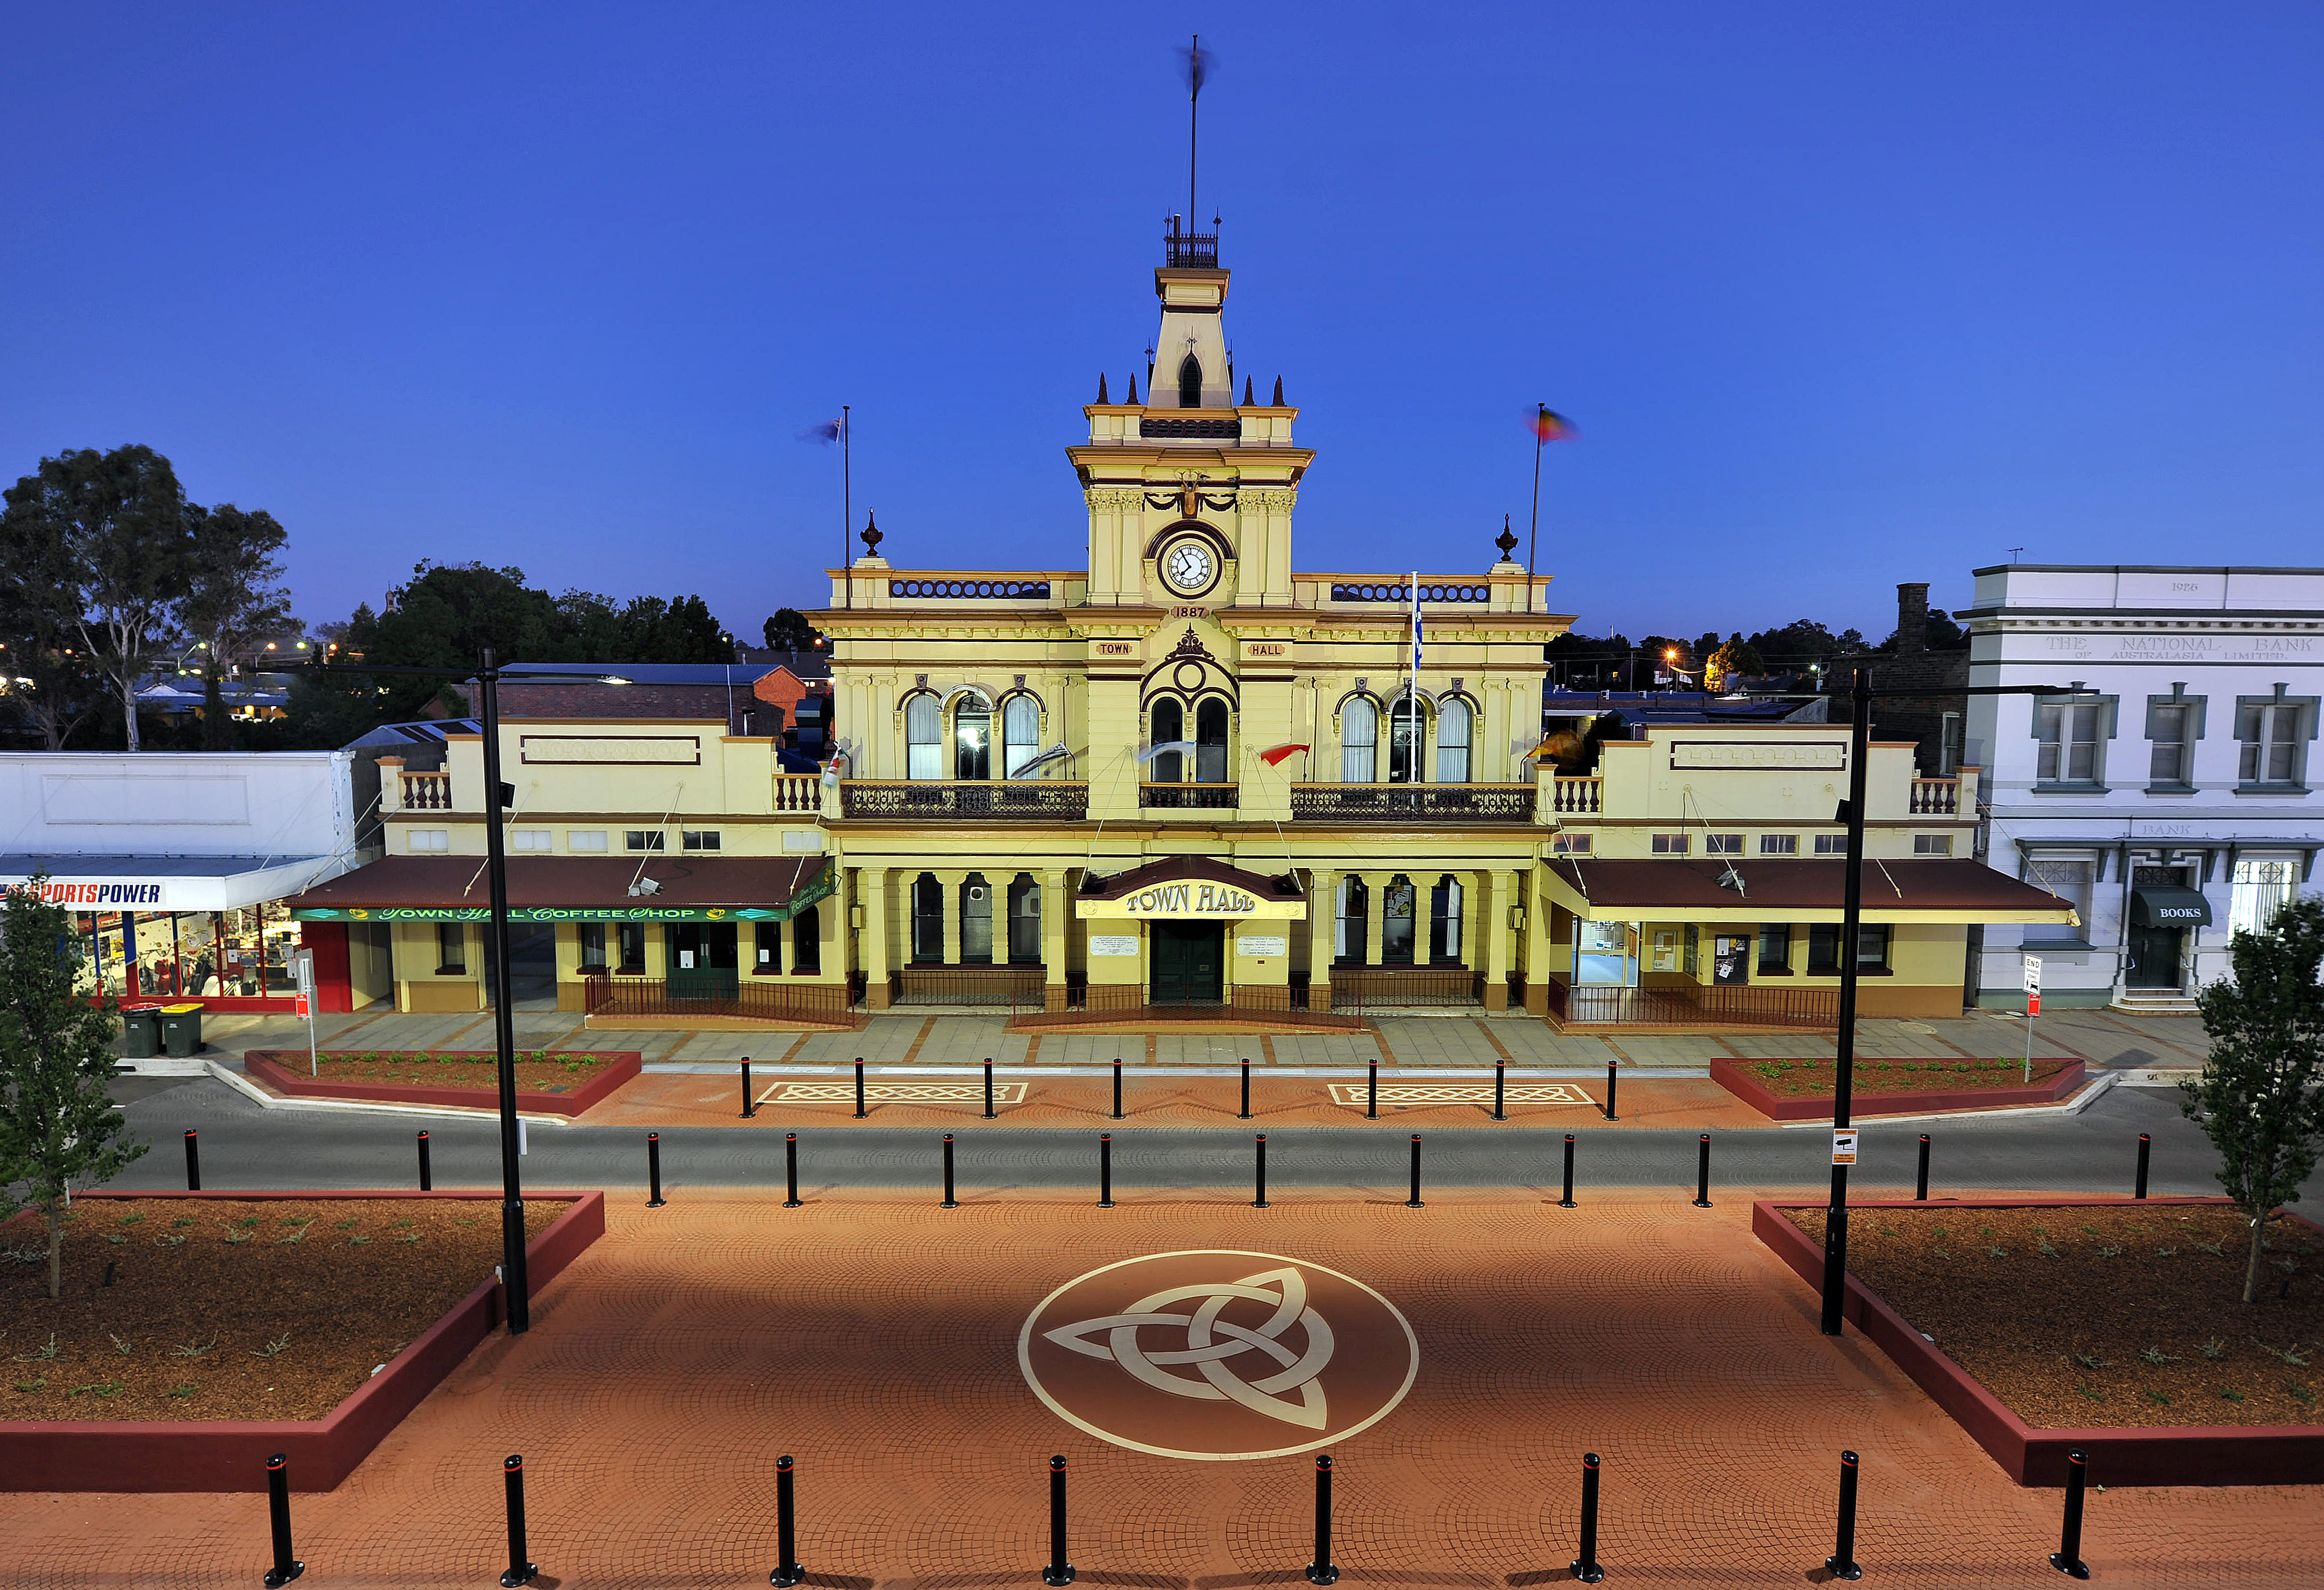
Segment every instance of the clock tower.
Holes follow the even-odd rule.
[[[1222,317],[1231,273],[1218,265],[1218,234],[1190,232],[1174,216],[1165,237],[1166,263],[1153,273],[1161,321],[1147,359],[1143,399],[1135,372],[1124,385],[1125,401],[1111,401],[1109,378],[1101,378],[1098,401],[1085,407],[1090,440],[1067,449],[1084,491],[1090,516],[1088,603],[1093,606],[1260,608],[1291,606],[1291,521],[1299,482],[1314,455],[1291,442],[1296,409],[1283,403],[1279,377],[1267,403],[1254,400],[1254,382],[1243,377],[1240,401]]]

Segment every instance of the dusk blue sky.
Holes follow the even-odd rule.
[[[60,448],[143,441],[169,454],[195,498],[272,510],[289,528],[298,611],[327,621],[400,582],[420,557],[512,564],[551,589],[702,594],[747,639],[776,605],[817,605],[840,540],[839,457],[798,435],[853,404],[856,521],[871,505],[903,567],[1079,568],[1084,510],[1065,456],[1102,369],[1118,397],[1151,335],[1162,218],[1184,206],[1185,113],[1171,51],[1197,28],[1218,58],[1204,99],[1201,214],[1222,211],[1238,373],[1282,378],[1316,459],[1296,521],[1302,569],[1481,571],[1506,512],[1526,531],[1536,400],[1582,427],[1545,460],[1540,563],[1585,630],[1747,630],[1806,615],[1886,635],[1896,580],[1926,579],[1940,607],[1966,604],[1970,568],[1999,560],[2324,564],[2324,6],[2107,5],[12,5],[1,262],[0,471],[12,479]]]

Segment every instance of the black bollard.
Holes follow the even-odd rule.
[[[1112,1101],[1111,1118],[1118,1120],[1124,1118],[1122,1105],[1122,1061],[1118,1057],[1113,1060],[1111,1069]]]
[[[769,1576],[770,1585],[783,1590],[801,1584],[807,1575],[797,1558],[794,1506],[794,1458],[788,1455],[779,1456],[777,1466],[777,1502],[778,1565]]]
[[[1100,1144],[1100,1197],[1098,1207],[1104,1209],[1115,1207],[1111,1193],[1111,1141],[1110,1134],[1102,1134]]]
[[[1320,1454],[1316,1460],[1316,1503],[1314,1557],[1304,1572],[1310,1583],[1319,1585],[1333,1585],[1340,1576],[1340,1570],[1331,1558],[1331,1524],[1333,1458],[1327,1454]]]
[[[1924,1133],[1919,1136],[1915,1191],[1915,1200],[1924,1201],[1928,1200],[1932,1147],[1931,1135]]]
[[[291,1582],[303,1575],[305,1564],[294,1558],[290,1513],[286,1454],[275,1453],[266,1460],[273,1565],[262,1580],[271,1590]]]
[[[1863,1577],[1862,1568],[1853,1560],[1858,1476],[1858,1457],[1853,1450],[1843,1450],[1840,1456],[1840,1477],[1834,1553],[1827,1558],[1826,1568],[1835,1579],[1853,1581]]]
[[[854,1118],[861,1119],[866,1118],[864,1071],[864,1060],[861,1057],[856,1057],[853,1062],[853,1077],[855,1098]]]
[[[1269,1207],[1267,1196],[1267,1139],[1264,1134],[1257,1135],[1255,1144],[1256,1182],[1256,1194],[1252,1207],[1261,1209]]]
[[[1416,1209],[1424,1208],[1421,1197],[1421,1135],[1416,1134],[1410,1138],[1410,1162],[1409,1172],[1410,1191],[1406,1207]]]
[[[509,1550],[509,1566],[500,1577],[500,1585],[510,1589],[532,1583],[538,1572],[537,1565],[528,1560],[521,1455],[511,1454],[504,1461],[504,1469]]]
[[[1251,1119],[1250,1062],[1248,1057],[1240,1061],[1240,1099],[1238,1118]]]
[[[418,1185],[420,1191],[432,1191],[431,1141],[429,1133],[422,1129],[417,1135]]]
[[[1076,1569],[1067,1559],[1067,1539],[1065,1473],[1066,1458],[1060,1454],[1049,1458],[1050,1498],[1050,1560],[1043,1568],[1041,1576],[1045,1585],[1060,1586],[1074,1583]]]
[[[2049,1556],[2050,1566],[2070,1577],[2088,1580],[2091,1572],[2080,1555],[2087,1478],[2087,1454],[2079,1448],[2068,1451],[2069,1470],[2064,1502],[2060,1550]]]
[[[662,1196],[660,1158],[660,1144],[658,1133],[650,1132],[647,1138],[650,1194],[647,1207],[655,1208],[663,1207],[666,1201]]]
[[[1569,1133],[1564,1136],[1563,1190],[1559,1207],[1568,1209],[1575,1208],[1574,1192],[1575,1135]]]
[[[1368,1062],[1368,1085],[1366,1119],[1378,1119],[1378,1059],[1374,1058]]]
[[[793,1132],[786,1135],[787,1199],[784,1207],[789,1209],[803,1207],[798,1194],[798,1150],[797,1134]]]
[[[740,1061],[742,1101],[742,1118],[755,1118],[755,1105],[752,1082],[751,1061],[749,1056],[742,1056]]]
[[[1600,1484],[1600,1456],[1594,1453],[1584,1453],[1583,1463],[1579,1555],[1569,1567],[1570,1575],[1579,1582],[1596,1583],[1604,1581],[1606,1571],[1596,1558]]]
[[[988,1057],[982,1063],[983,1103],[983,1119],[995,1119],[993,1094],[993,1061]]]
[[[187,1190],[198,1191],[201,1190],[201,1182],[198,1135],[198,1132],[189,1129],[184,1134]]]
[[[1495,1064],[1493,1120],[1505,1122],[1505,1077],[1506,1061],[1497,1058]]]
[[[944,1134],[942,1143],[944,1198],[940,1207],[949,1209],[959,1207],[954,1193],[954,1141],[952,1134]]]
[[[2148,1196],[2149,1170],[2152,1143],[2150,1134],[2141,1133],[2138,1139],[2134,1194],[2135,1199],[2145,1199]]]
[[[1694,1207],[1708,1209],[1712,1206],[1709,1198],[1711,1159],[1711,1138],[1708,1133],[1700,1135],[1698,1159],[1698,1181],[1697,1195],[1693,1201]]]
[[[1607,1096],[1604,1110],[1604,1118],[1609,1122],[1617,1120],[1616,1099],[1618,1075],[1618,1062],[1609,1060],[1607,1064]]]

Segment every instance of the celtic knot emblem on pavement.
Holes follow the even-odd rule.
[[[1273,1420],[1314,1429],[1324,1429],[1329,1415],[1320,1377],[1333,1357],[1336,1340],[1328,1321],[1309,1303],[1306,1280],[1298,1269],[1286,1266],[1222,1282],[1172,1286],[1135,1300],[1120,1311],[1046,1331],[1047,1339],[1086,1357],[1110,1359],[1140,1382],[1173,1395],[1204,1401],[1229,1401]],[[1229,1304],[1240,1299],[1269,1307],[1269,1318],[1253,1328],[1238,1325],[1222,1318]],[[1177,1332],[1184,1347],[1142,1346],[1141,1331]],[[1296,1353],[1281,1339],[1296,1328],[1304,1345]],[[1167,1311],[1171,1305],[1192,1303],[1188,1312]]]

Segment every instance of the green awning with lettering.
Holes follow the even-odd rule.
[[[2212,919],[2209,903],[2200,892],[2181,885],[2145,885],[2133,887],[2130,915],[2135,925],[2154,927],[2198,927],[2210,925]]]

